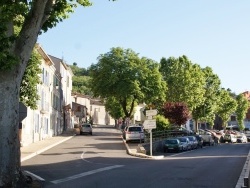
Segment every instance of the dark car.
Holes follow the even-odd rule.
[[[197,139],[198,143],[197,147],[200,148],[204,147],[203,146],[203,138],[199,135],[195,135],[196,139]]]
[[[164,152],[174,151],[178,152],[183,151],[183,147],[182,144],[179,139],[175,138],[170,138],[172,139],[168,139],[165,141],[163,149],[164,149]]]

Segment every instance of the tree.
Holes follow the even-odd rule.
[[[186,123],[187,121],[190,117],[190,113],[186,104],[185,103],[173,102],[168,102],[166,103],[165,103],[162,110],[165,118],[167,118],[171,124],[174,124],[180,126]]]
[[[161,131],[166,130],[170,128],[170,124],[168,120],[169,119],[167,119],[162,115],[157,115],[156,118],[156,131]],[[153,131],[155,130],[154,128]]]
[[[230,96],[230,94],[227,90],[223,89],[221,89],[218,96],[219,102],[218,100],[218,105],[217,110],[216,110],[218,115],[222,120],[223,124],[222,122],[224,129],[226,126],[226,124],[229,119],[231,114],[236,111],[237,104],[236,100]]]
[[[18,183],[22,183],[22,175],[20,167],[20,145],[18,135],[18,120],[20,89],[22,78],[26,69],[30,56],[37,40],[39,34],[43,31],[45,32],[49,29],[56,26],[61,21],[69,16],[69,15],[77,5],[89,6],[92,4],[87,0],[74,0],[70,1],[64,0],[59,0],[55,1],[51,0],[32,0],[26,1],[22,0],[18,1],[12,1],[2,0],[0,3],[0,55],[0,103],[1,107],[0,114],[0,176],[0,187],[17,187]]]
[[[125,115],[121,105],[120,104],[116,99],[117,98],[111,97],[107,97],[105,101],[104,102],[105,108],[106,110],[112,118],[117,119],[121,118],[119,117],[124,117]]]
[[[40,66],[39,66],[41,63],[41,57],[37,51],[35,50],[33,50],[33,51],[30,58],[22,79],[22,81],[20,89],[20,101],[26,106],[31,108],[32,109],[36,109],[37,107],[37,100],[39,100],[39,96],[37,90],[37,85],[41,83],[40,80],[39,74],[42,72]]]
[[[211,68],[209,67],[205,67],[205,68],[201,70],[203,71],[205,79],[205,83],[204,88],[205,88],[205,92],[203,96],[204,100],[204,102],[197,106],[192,112],[192,116],[196,123],[196,130],[197,128],[197,122],[200,121],[206,122],[210,125],[213,125],[215,119],[215,115],[218,103],[218,95],[220,91],[220,85],[221,83],[219,77],[215,74],[213,72]]]
[[[83,94],[86,95],[92,95],[92,93],[89,86],[90,82],[90,77],[88,76],[73,76],[72,81],[72,92],[77,93]]]
[[[162,58],[160,62],[160,71],[162,74],[164,79],[167,83],[168,89],[166,93],[166,97],[168,102],[182,102],[186,103],[191,111],[204,102],[204,98],[203,98],[205,91],[204,84],[205,86],[205,79],[204,74],[199,65],[192,63],[186,56],[182,56],[178,58],[171,57],[168,59]]]
[[[144,57],[140,58],[137,53],[130,49],[125,49],[118,47],[116,48],[112,48],[108,53],[100,55],[98,58],[98,63],[90,66],[91,85],[91,89],[94,95],[100,97],[104,99],[112,97],[120,104],[126,117],[132,118],[133,114],[133,111],[136,104],[144,102],[149,103],[156,100],[165,100],[165,96],[166,86],[159,71],[158,63],[150,59]]]
[[[240,130],[244,130],[245,126],[244,128],[244,119],[246,116],[247,111],[249,107],[249,103],[247,99],[248,98],[246,98],[241,94],[239,94],[236,98],[237,106],[236,111],[235,111],[239,127]]]

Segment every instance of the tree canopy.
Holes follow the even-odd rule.
[[[218,116],[222,119],[223,125],[223,127],[226,127],[226,124],[229,119],[231,114],[236,111],[237,104],[236,100],[230,96],[230,94],[227,90],[223,89],[221,90],[220,91],[218,96],[219,100],[217,110],[216,109]]]
[[[167,118],[171,124],[178,125],[178,126],[185,125],[187,121],[190,117],[190,112],[186,104],[185,103],[175,102],[168,102],[166,103],[165,103],[162,110],[165,118]]]
[[[117,48],[113,48],[108,52],[99,56],[98,59],[98,63],[90,67],[91,84],[90,86],[92,91],[94,95],[100,97],[104,99],[109,97],[113,97],[121,106],[123,110],[126,117],[131,117],[133,114],[133,110],[136,104],[141,102],[149,103],[156,100],[160,100],[164,101],[165,98],[166,84],[163,80],[161,75],[159,69],[158,63],[152,60],[145,57],[140,58],[137,53],[130,49],[125,49],[118,47]]]
[[[249,101],[241,94],[236,97],[237,106],[236,111],[235,111],[238,123],[240,130],[244,130],[245,126],[244,128],[244,120],[249,107]]]
[[[205,68],[201,70],[203,71],[205,79],[205,83],[204,87],[205,91],[204,96],[203,94],[204,101],[199,105],[192,111],[192,115],[193,119],[202,121],[203,122],[207,122],[210,124],[208,125],[213,125],[214,119],[215,121],[215,116],[219,100],[218,96],[221,89],[220,86],[221,83],[219,77],[215,74],[213,72],[211,68],[209,67],[205,67]]]
[[[166,94],[166,98],[168,102],[185,102],[188,106],[191,111],[204,102],[204,98],[205,90],[204,86],[205,84],[205,79],[204,74],[202,70],[199,65],[192,63],[186,56],[182,56],[178,58],[171,57],[167,59],[163,57],[160,62],[160,71],[164,79],[167,83],[168,87]]]

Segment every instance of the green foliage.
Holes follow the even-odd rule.
[[[73,63],[73,65],[69,65],[75,77],[76,76],[89,76],[89,71],[87,69],[78,67],[76,63]]]
[[[73,65],[69,65],[74,75],[72,79],[72,92],[74,93],[78,93],[86,95],[92,95],[92,93],[89,86],[91,77],[87,75],[89,75],[89,71],[87,69],[78,67],[76,63],[73,63]]]
[[[235,99],[231,97],[229,92],[223,89],[219,92],[218,99],[219,97],[219,100],[217,110],[217,112],[218,116],[222,119],[223,123],[223,126],[226,127],[226,123],[229,119],[231,114],[236,111],[237,103]]]
[[[186,104],[185,103],[171,102],[166,102],[164,105],[162,110],[165,118],[167,118],[171,124],[174,124],[180,126],[185,124],[190,117],[190,113],[188,108]]]
[[[170,124],[168,120],[162,115],[157,115],[156,118],[156,131],[161,131],[165,130],[170,129]]]
[[[32,109],[36,109],[37,107],[37,100],[39,100],[39,97],[37,89],[37,85],[41,83],[40,80],[39,74],[42,72],[40,67],[41,61],[41,57],[37,51],[33,50],[32,54],[30,58],[23,77],[20,89],[20,101],[24,103],[24,104]]]
[[[91,86],[90,84],[91,89],[95,96],[99,96],[102,98],[114,97],[118,101],[122,108],[126,117],[131,117],[135,106],[138,103],[146,102],[149,103],[158,99],[162,100],[165,98],[166,84],[162,79],[161,75],[158,69],[158,64],[152,60],[145,58],[139,58],[137,53],[136,53],[130,49],[125,49],[118,47],[116,48],[112,48],[110,52],[103,54],[98,57],[98,64],[90,66]]]
[[[237,104],[236,113],[238,123],[240,130],[244,130],[245,126],[244,128],[244,118],[246,117],[246,113],[247,113],[249,107],[249,103],[247,99],[248,98],[246,98],[241,94],[236,97]]]
[[[106,99],[104,103],[106,111],[110,114],[111,117],[115,119],[119,119],[120,117],[124,117],[125,115],[121,106],[119,102],[113,97],[110,97],[106,98]]]
[[[58,23],[63,21],[64,19],[69,18],[69,15],[74,12],[74,8],[76,8],[79,4],[85,7],[91,6],[93,4],[88,0],[69,0],[71,1],[65,0],[57,0],[53,6],[53,11],[49,11],[45,13],[47,13],[48,19],[45,22],[42,27],[42,29],[45,33],[48,29],[55,27]]]
[[[53,3],[49,2],[41,2],[32,0],[30,1],[1,1],[0,4],[0,50],[0,70],[10,70],[14,65],[18,64],[19,60],[18,56],[11,52],[13,46],[15,41],[20,39],[21,32],[26,30],[32,22],[33,17],[37,11],[34,7],[38,6],[41,8],[45,7],[44,14],[38,15],[43,18],[40,29],[45,32],[49,29],[56,26],[60,22],[69,17],[70,14],[74,12],[74,8],[80,5],[87,7],[93,4],[88,0],[58,0]]]
[[[213,72],[211,68],[209,67],[205,67],[207,68],[202,69],[205,79],[205,86],[204,84],[205,92],[203,97],[205,101],[198,106],[192,111],[192,115],[193,119],[198,120],[209,123],[211,125],[213,125],[215,119],[215,115],[218,103],[219,98],[218,97],[220,90],[220,81],[219,77],[215,74]]]
[[[205,79],[204,74],[202,70],[199,65],[193,64],[186,56],[182,56],[178,58],[171,57],[168,59],[162,58],[160,62],[160,71],[162,74],[164,79],[167,83],[168,89],[166,93],[166,97],[168,102],[185,102],[188,106],[191,111],[204,102],[204,95],[205,91],[204,87],[205,83]]]
[[[92,95],[92,93],[89,86],[90,80],[91,78],[88,76],[73,76],[72,81],[72,87],[73,85],[72,92],[74,93],[78,93],[86,95]]]

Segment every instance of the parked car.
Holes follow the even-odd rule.
[[[198,142],[195,136],[186,136],[189,140],[191,144],[191,149],[197,149],[198,145]]]
[[[134,140],[142,142],[144,142],[145,135],[144,132],[143,127],[138,125],[129,125],[131,126],[127,126],[124,128],[123,137],[126,141],[126,142],[130,141],[134,141]]]
[[[195,135],[196,138],[198,143],[197,147],[200,148],[204,147],[203,146],[203,138],[199,135]]]
[[[207,143],[210,147],[210,145],[214,145],[214,141],[212,137],[212,134],[210,132],[200,129],[199,129],[198,133],[203,139],[203,145],[207,145]]]
[[[237,142],[240,143],[247,143],[248,141],[248,140],[245,134],[243,133],[241,133],[237,135]]]
[[[178,152],[183,151],[183,147],[182,144],[179,139],[175,138],[171,138],[166,140],[165,141],[163,148],[164,152],[174,151]]]
[[[237,142],[237,138],[236,134],[234,134],[226,133],[224,136],[223,141],[224,139],[224,142],[236,143]]]
[[[79,129],[80,127],[80,135],[84,134],[85,133],[92,135],[92,131],[93,129],[91,124],[89,123],[85,123],[81,125],[80,125]]]
[[[192,146],[191,147],[191,143],[187,137],[177,137],[177,140],[178,138],[181,143],[183,147],[183,150],[188,151],[186,150],[191,150]]]

